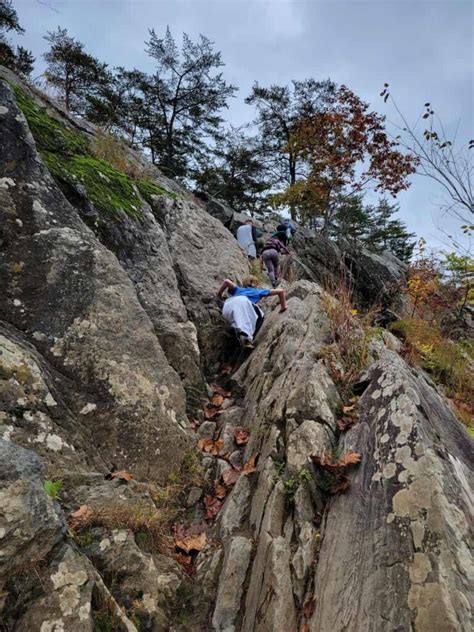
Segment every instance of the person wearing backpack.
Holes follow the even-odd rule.
[[[288,248],[283,244],[281,240],[273,236],[266,241],[266,242],[262,250],[261,261],[261,270],[264,264],[273,287],[277,286],[280,276],[280,253],[290,254]]]

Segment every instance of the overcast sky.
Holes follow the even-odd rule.
[[[250,121],[254,111],[243,102],[255,80],[264,86],[272,83],[285,84],[294,79],[329,77],[337,83],[345,83],[375,109],[393,119],[393,113],[379,96],[384,82],[389,82],[392,93],[410,121],[416,120],[424,103],[429,100],[450,134],[459,125],[458,138],[466,141],[474,137],[473,112],[474,100],[473,67],[474,2],[462,0],[344,0],[294,1],[274,0],[13,0],[26,34],[15,41],[31,49],[37,58],[35,74],[40,74],[43,68],[41,57],[47,46],[42,36],[59,25],[67,28],[70,34],[85,44],[86,50],[111,66],[120,65],[152,71],[152,62],[144,52],[144,43],[152,26],[159,35],[169,25],[173,34],[179,39],[183,30],[194,39],[201,33],[214,41],[216,49],[222,51],[226,79],[239,87],[238,95],[231,102],[227,117],[234,125]],[[435,185],[416,175],[411,188],[399,196],[400,214],[410,229],[435,244],[438,236],[433,221],[440,221],[440,192]],[[455,222],[444,217],[444,227],[455,229]]]

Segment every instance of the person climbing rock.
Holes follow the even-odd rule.
[[[288,248],[284,245],[282,241],[273,236],[272,235],[266,242],[262,250],[261,263],[261,270],[265,266],[269,277],[274,288],[278,284],[280,276],[280,253],[283,252],[289,254]]]
[[[264,314],[257,304],[263,298],[269,296],[278,296],[280,304],[280,313],[284,312],[287,308],[284,289],[257,288],[258,281],[255,276],[249,276],[242,280],[242,286],[239,286],[228,279],[224,280],[217,295],[221,300],[226,290],[230,296],[225,300],[222,310],[223,317],[236,332],[240,344],[246,348],[253,348],[253,339],[263,323]]]
[[[240,226],[237,230],[236,237],[239,244],[249,258],[252,259],[256,258],[257,254],[257,237],[256,228],[253,223],[252,219],[247,219],[244,224]]]

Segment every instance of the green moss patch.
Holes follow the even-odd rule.
[[[67,128],[54,118],[47,114],[46,109],[39,107],[33,99],[29,97],[17,86],[13,86],[18,106],[19,106],[26,118],[40,152],[44,151],[55,152],[65,155],[84,154],[88,152],[88,142],[78,134]]]
[[[141,194],[146,200],[147,202],[151,203],[153,196],[161,195],[165,195],[171,198],[175,199],[178,197],[176,193],[168,191],[160,186],[156,183],[148,179],[138,179],[137,184],[138,188]]]
[[[74,132],[46,113],[46,109],[38,106],[35,101],[26,95],[18,86],[14,87],[18,105],[25,115],[42,157],[54,178],[61,184],[65,183],[73,186],[79,183],[85,188],[88,197],[103,219],[112,217],[122,212],[133,218],[140,218],[142,214],[141,208],[142,202],[131,178],[104,161],[91,156],[88,142],[85,138]]]
[[[131,178],[125,174],[113,168],[105,161],[88,156],[80,155],[75,155],[66,160],[56,154],[49,152],[44,152],[43,157],[50,171],[57,179],[73,185],[79,183],[85,187],[89,199],[102,216],[112,216],[122,211],[131,217],[139,219],[142,215],[141,207],[142,203]]]

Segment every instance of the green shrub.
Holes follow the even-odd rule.
[[[46,480],[43,485],[44,491],[55,501],[59,500],[59,493],[63,486],[62,482],[59,480],[56,481]]]

